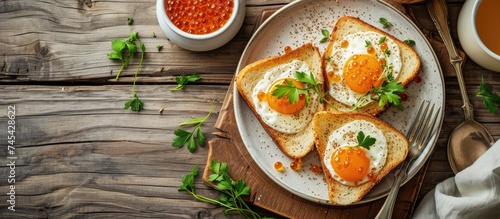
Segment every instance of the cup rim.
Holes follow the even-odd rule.
[[[472,16],[471,17],[472,19],[473,35],[481,49],[487,53],[490,56],[498,60],[500,60],[500,55],[498,54],[497,54],[487,47],[486,46],[481,39],[476,28],[476,16],[479,5],[484,1],[482,0],[477,0],[479,1],[475,1],[472,12]]]
[[[187,38],[197,40],[204,40],[216,37],[216,36],[220,35],[226,31],[231,25],[235,21],[237,14],[239,11],[239,6],[240,2],[237,0],[233,0],[234,4],[233,5],[233,10],[231,15],[227,22],[220,28],[217,30],[211,33],[205,34],[191,34],[184,31],[180,29],[175,25],[174,25],[168,17],[165,10],[165,1],[167,0],[159,0],[163,9],[160,14],[161,14],[162,18],[173,31],[177,34],[185,38]]]

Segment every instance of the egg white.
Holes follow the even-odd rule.
[[[385,58],[387,66],[392,66],[394,79],[397,79],[402,66],[402,61],[399,47],[393,40],[388,37],[384,40],[387,44],[390,51],[390,55],[385,55],[383,50],[382,52],[378,46],[381,38],[386,36],[375,32],[369,31],[367,32],[359,32],[345,36],[343,40],[336,41],[333,46],[332,53],[326,56],[330,58],[325,67],[327,73],[332,72],[341,78],[340,82],[336,83],[330,82],[329,90],[328,91],[330,95],[338,101],[347,105],[351,106],[357,103],[358,99],[364,96],[364,94],[360,94],[352,91],[343,79],[343,72],[344,66],[348,59],[354,55],[359,54],[368,54],[366,44],[367,41],[371,43],[376,51],[376,59]],[[347,48],[342,48],[341,43],[345,40],[349,42]],[[365,104],[374,101],[373,99],[369,99]]]
[[[272,109],[266,101],[260,101],[257,95],[261,92],[267,93],[271,85],[277,80],[284,78],[295,78],[294,75],[297,70],[309,74],[311,71],[307,63],[299,60],[293,60],[292,62],[280,65],[266,72],[264,78],[257,83],[253,90],[252,96],[252,100],[256,110],[264,122],[275,130],[284,133],[291,134],[299,132],[305,128],[311,121],[314,115],[320,108],[321,104],[319,101],[319,95],[313,92],[310,92],[310,100],[308,106],[305,106],[300,112],[293,114],[282,114]],[[318,75],[314,75],[315,79],[319,81]]]
[[[385,164],[387,156],[387,142],[383,132],[372,123],[364,120],[355,120],[344,125],[329,136],[327,146],[323,160],[324,163],[331,176],[337,181],[344,185],[353,186],[359,185],[369,181],[369,178],[366,176],[361,180],[357,182],[348,181],[340,177],[335,171],[331,163],[332,155],[337,150],[343,147],[350,146],[355,146],[359,144],[356,138],[359,131],[361,131],[366,135],[376,139],[375,144],[371,146],[369,150],[364,149],[370,161],[370,167],[369,172],[376,174],[382,169]]]

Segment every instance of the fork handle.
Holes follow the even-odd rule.
[[[404,166],[407,166],[403,163],[395,172],[394,174],[395,178],[395,180],[383,206],[375,218],[378,219],[390,219],[392,216],[393,211],[395,202],[400,188],[401,183],[407,174],[403,174],[406,172]]]

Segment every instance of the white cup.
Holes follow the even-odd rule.
[[[495,53],[485,45],[479,36],[476,27],[476,16],[479,6],[484,0],[466,0],[460,12],[458,19],[458,26],[457,28],[459,40],[462,47],[469,58],[479,65],[491,71],[500,72],[500,55]],[[500,24],[500,19],[494,23]],[[496,36],[496,37],[500,39],[500,36]],[[498,0],[491,0],[494,1],[500,1]],[[500,14],[500,8],[498,13]]]

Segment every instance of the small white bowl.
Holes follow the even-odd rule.
[[[167,16],[164,5],[166,0],[157,0],[156,9],[157,17],[160,27],[169,40],[175,44],[185,49],[193,51],[209,51],[220,47],[224,45],[234,37],[241,27],[245,16],[245,0],[234,0],[234,6],[231,16],[224,26],[214,32],[206,34],[191,34],[183,31],[174,25]]]

